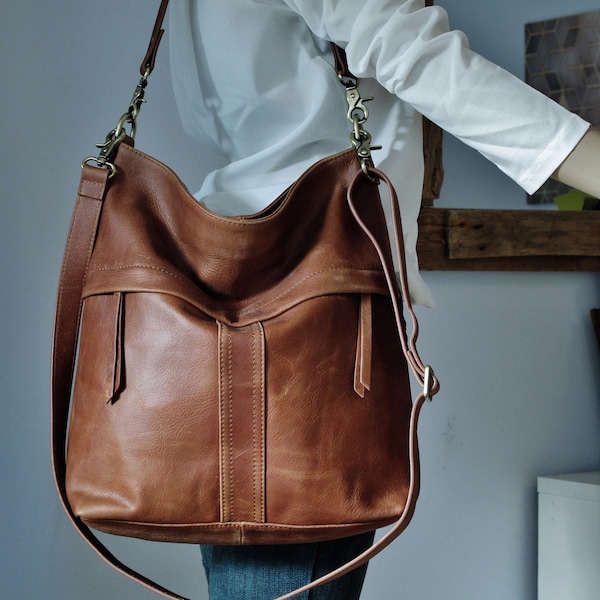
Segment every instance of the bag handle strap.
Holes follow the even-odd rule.
[[[148,75],[153,71],[158,50],[164,31],[162,27],[168,6],[168,0],[162,0],[160,5],[151,36],[148,48],[140,67],[139,71],[142,76]]]
[[[164,597],[173,600],[187,599],[163,587],[120,562],[100,541],[84,523],[74,515],[68,501],[65,481],[66,471],[65,448],[70,400],[82,307],[82,294],[87,270],[95,239],[104,197],[113,171],[101,162],[101,166],[83,165],[83,170],[62,264],[56,307],[53,342],[51,385],[51,434],[53,474],[61,503],[73,525],[88,544],[112,567],[129,578]],[[349,206],[359,224],[372,241],[381,260],[393,305],[396,324],[407,361],[423,389],[414,402],[411,415],[409,441],[410,483],[408,498],[402,515],[390,531],[369,549],[347,564],[306,586],[278,599],[283,600],[337,578],[365,563],[391,543],[407,526],[413,513],[419,487],[417,428],[418,417],[424,401],[431,398],[439,390],[439,383],[430,368],[423,364],[416,349],[418,323],[410,302],[406,273],[400,214],[397,196],[390,181],[385,174],[369,166],[367,175],[385,182],[389,189],[396,254],[399,262],[402,296],[412,321],[412,335],[407,340],[402,321],[402,312],[393,267],[385,258],[384,251],[357,213],[352,200],[352,191],[362,175],[358,174],[348,191]],[[158,48],[163,32],[162,25],[169,0],[162,0],[147,52],[140,67],[145,78],[153,69]]]

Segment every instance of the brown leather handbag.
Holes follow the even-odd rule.
[[[199,205],[171,169],[136,149],[125,127],[134,126],[162,32],[161,25],[167,2],[163,0],[148,53],[141,67],[142,77],[128,110],[102,146],[100,156],[86,160],[65,252],[58,293],[53,354],[52,409],[54,472],[61,500],[77,529],[112,566],[168,598],[182,598],[120,564],[88,529],[160,541],[219,544],[263,544],[308,542],[338,538],[397,523],[385,537],[356,560],[312,585],[318,585],[369,560],[405,528],[413,512],[419,485],[416,427],[422,402],[438,391],[438,381],[415,351],[417,327],[407,291],[398,203],[390,181],[370,162],[370,145],[355,81],[340,61],[341,80],[346,85],[354,147],[316,163],[264,211],[250,216],[221,217]],[[378,183],[389,186],[395,238],[391,251]],[[412,321],[413,335],[406,339],[401,299]],[[421,390],[413,403],[407,367],[411,369]],[[393,253],[399,258],[401,291],[396,281]]]

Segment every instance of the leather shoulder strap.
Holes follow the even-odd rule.
[[[142,76],[150,74],[154,68],[156,57],[161,40],[164,33],[162,26],[166,13],[168,5],[168,0],[162,0],[158,12],[153,30],[151,36],[147,52],[140,66],[140,73]]]
[[[66,473],[65,446],[70,400],[82,305],[82,294],[87,268],[91,255],[110,173],[108,169],[84,165],[64,255],[59,284],[55,317],[51,382],[51,451],[54,477],[60,500],[73,525],[90,546],[111,566],[133,580],[172,600],[186,600],[185,598],[169,591],[123,564],[102,544],[85,524],[73,514],[67,498],[65,480]]]

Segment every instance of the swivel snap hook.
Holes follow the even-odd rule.
[[[365,102],[372,101],[374,97],[362,98],[356,85],[346,88],[346,97],[348,105],[348,109],[347,116],[348,120],[352,122],[358,115],[359,123],[361,124],[365,123],[369,116],[369,112]]]

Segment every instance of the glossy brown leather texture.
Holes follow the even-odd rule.
[[[98,231],[83,290],[83,318],[68,440],[66,482],[69,501],[75,514],[95,529],[148,539],[229,544],[278,543],[331,539],[378,527],[395,521],[404,508],[408,487],[408,429],[412,402],[406,365],[378,255],[350,212],[345,192],[360,168],[352,150],[319,162],[266,211],[253,217],[225,218],[209,212],[196,202],[170,170],[130,146],[122,145],[116,163],[117,171],[104,200]],[[385,247],[386,231],[381,205],[371,198],[377,187],[363,176],[353,201]],[[365,353],[369,354],[367,379],[370,389],[355,389],[355,370]]]
[[[407,301],[414,333],[407,340],[385,218],[377,186],[363,172],[353,149],[316,162],[290,189],[255,216],[223,217],[208,211],[193,198],[171,169],[128,144],[122,143],[115,160],[116,174],[109,180],[107,169],[85,166],[66,250],[58,297],[53,360],[53,452],[55,477],[63,504],[82,535],[111,565],[169,598],[180,598],[120,564],[87,529],[160,541],[224,544],[295,543],[338,538],[397,522],[392,531],[346,570],[368,560],[402,531],[412,516],[419,486],[416,422],[423,400],[440,387],[435,378],[412,403],[407,363],[422,386],[428,374],[416,351],[416,318]],[[391,187],[395,252],[399,258],[402,289],[407,291],[397,199]],[[384,174],[372,169],[375,177],[390,184]],[[66,456],[64,442],[70,410]]]

